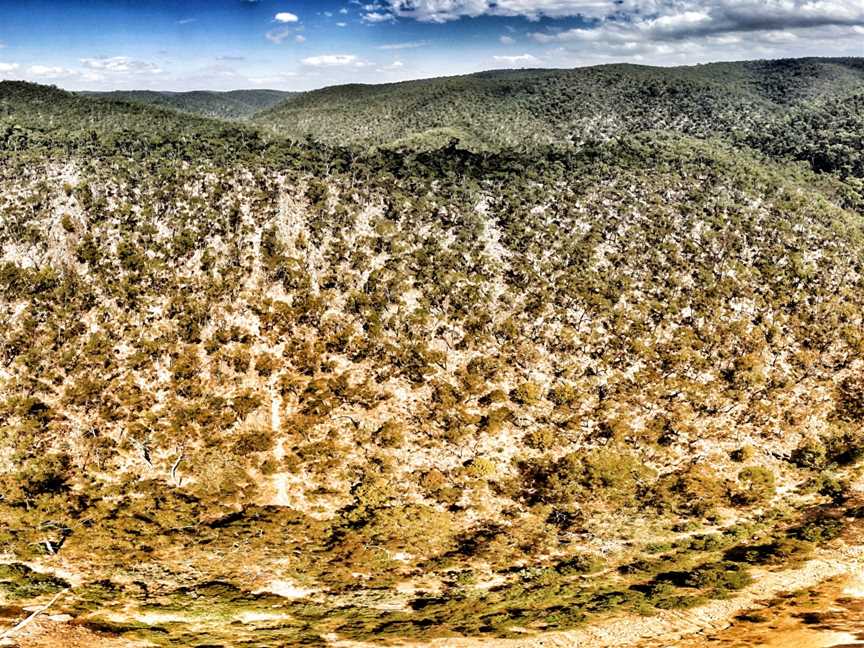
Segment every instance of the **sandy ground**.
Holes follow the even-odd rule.
[[[62,618],[42,616],[36,619],[10,637],[0,639],[0,647],[7,648],[144,648],[144,644],[99,634],[70,623]]]
[[[544,634],[518,639],[451,638],[399,644],[405,648],[609,648],[694,648],[703,644],[723,645],[715,641],[735,623],[734,618],[741,613],[764,607],[769,600],[781,593],[816,587],[829,578],[840,577],[853,584],[846,592],[846,597],[864,593],[864,545],[844,548],[830,553],[825,552],[798,568],[774,572],[764,571],[754,572],[755,582],[731,600],[719,600],[691,610],[669,610],[650,617],[617,616],[596,622],[587,627],[569,631]],[[50,611],[38,617],[12,636],[0,639],[0,648],[140,648],[143,644],[98,634],[70,623],[68,617],[50,615]],[[826,648],[830,646],[864,645],[857,642],[852,634],[805,628],[797,624],[778,629],[772,640],[735,645],[756,645],[774,648]],[[330,648],[380,648],[377,644],[335,640],[329,643]]]

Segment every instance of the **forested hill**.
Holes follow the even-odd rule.
[[[646,129],[670,129],[697,136],[712,134],[757,133],[789,111],[822,111],[825,103],[840,101],[864,91],[864,59],[804,59],[712,64],[677,68],[658,68],[630,65],[611,65],[565,70],[494,71],[471,75],[380,85],[345,85],[297,95],[255,117],[257,123],[283,135],[298,138],[309,136],[324,142],[342,144],[389,145],[433,148],[453,137],[474,148],[525,147],[539,144],[568,145]]]
[[[573,72],[513,72],[395,86],[416,90],[465,84],[486,89],[429,96],[428,111],[466,107],[452,97],[477,96],[475,134],[496,118],[511,119],[483,141],[522,148],[473,152],[452,141],[434,151],[299,143],[256,127],[19,82],[0,82],[0,632],[49,604],[60,643],[115,647],[392,645],[467,637],[544,643],[543,633],[576,628],[617,613],[631,620],[729,599],[753,580],[809,561],[856,554],[864,513],[864,241],[860,61],[802,61],[709,66],[667,71],[620,66]],[[580,109],[599,124],[585,145],[543,147],[530,125],[563,128]],[[354,119],[406,105],[359,88]],[[501,107],[520,97],[540,115]],[[318,138],[340,143],[320,119]],[[567,75],[594,79],[591,94]]]
[[[89,96],[155,105],[201,116],[222,119],[244,119],[278,104],[297,93],[265,89],[226,91],[224,92],[202,91],[178,92],[134,91],[94,92],[81,94]]]
[[[115,98],[87,96],[66,91],[53,86],[39,85],[21,81],[0,81],[0,117],[9,127],[28,131],[29,135],[55,133],[62,138],[88,131],[97,132],[100,136],[123,131],[134,131],[144,135],[157,137],[161,134],[172,132],[191,134],[217,126],[215,121],[191,115],[186,115],[157,106]]]

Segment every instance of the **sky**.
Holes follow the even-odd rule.
[[[864,56],[864,0],[125,0],[0,0],[0,79],[24,79],[74,90],[146,89],[167,90],[262,88],[305,90],[343,83],[375,83],[467,73],[490,69],[536,67],[556,68],[622,62],[656,65],[681,65],[715,61],[810,56]]]

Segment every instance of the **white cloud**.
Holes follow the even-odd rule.
[[[52,78],[71,77],[79,75],[76,71],[57,66],[31,65],[27,70],[28,74],[33,77]]]
[[[413,49],[423,47],[428,44],[426,41],[418,41],[414,42],[408,42],[388,44],[382,45],[377,48],[383,50],[396,50]]]
[[[351,66],[362,66],[366,64],[357,58],[357,56],[349,54],[333,54],[329,55],[322,55],[305,58],[301,61],[304,65],[314,67],[328,67]]]
[[[389,10],[394,15],[429,22],[443,23],[465,17],[478,17],[484,15],[506,16],[513,17],[520,16],[535,20],[544,17],[556,18],[582,16],[587,17],[600,17],[619,11],[642,6],[656,5],[664,0],[498,0],[494,1],[486,0],[384,0]]]
[[[539,42],[566,42],[570,40],[634,40],[673,40],[691,37],[705,37],[715,34],[742,32],[771,32],[818,28],[830,26],[845,27],[864,26],[864,0],[382,0],[373,5],[367,5],[366,21],[378,22],[398,17],[436,23],[486,15],[520,17],[528,19],[578,17],[586,20],[586,27],[561,31],[552,27],[534,36]]]
[[[392,13],[376,11],[369,11],[363,15],[363,21],[369,23],[373,24],[387,22],[395,20],[395,15]]]
[[[307,39],[302,35],[298,34],[294,39],[296,43],[301,44],[305,43]]]
[[[504,45],[511,45],[515,43],[515,39],[511,37],[506,35],[502,35],[499,39],[499,42]]]
[[[530,35],[539,44],[558,44],[567,49],[584,55],[583,60],[595,61],[599,58],[649,60],[670,64],[700,60],[813,55],[811,50],[790,49],[788,45],[802,39],[814,39],[828,33],[844,42],[851,39],[855,30],[864,25],[864,0],[652,0],[625,0],[618,8],[606,2],[606,15],[597,16],[595,21],[582,27],[560,30],[551,25]],[[848,51],[848,43],[841,44],[828,40],[836,53]],[[691,59],[660,58],[689,54]],[[522,5],[538,4],[525,0]]]
[[[506,64],[509,66],[519,66],[540,65],[542,60],[530,54],[524,54],[520,55],[512,55],[514,56],[498,55],[492,57],[497,62]]]
[[[15,63],[6,63],[0,62],[0,73],[7,73],[15,71],[19,69],[19,64]]]
[[[265,33],[265,38],[275,44],[280,44],[291,37],[296,33],[294,29],[290,28],[282,28],[271,30]]]
[[[282,23],[295,23],[299,21],[299,17],[293,13],[287,12],[278,12],[274,17],[274,21]]]
[[[86,58],[80,59],[80,62],[85,68],[101,72],[114,73],[141,74],[160,74],[162,71],[157,64],[150,62],[137,60],[122,56],[104,57]]]

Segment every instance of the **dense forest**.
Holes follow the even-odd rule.
[[[846,543],[864,513],[856,487],[864,455],[864,127],[864,60],[741,62],[664,70],[617,65],[569,71],[500,72],[387,86],[346,86],[293,96],[253,117],[220,113],[218,121],[139,101],[139,96],[95,97],[19,82],[0,82],[0,568],[0,624],[47,600],[80,631],[127,645],[319,646],[344,640],[390,643],[458,637],[532,637],[616,614],[651,615],[729,597],[766,572],[792,568]]]
[[[513,70],[383,85],[358,85],[338,86],[295,96],[255,116],[255,121],[279,134],[301,139],[308,136],[327,143],[393,147],[436,148],[455,137],[472,150],[523,149],[539,146],[578,146],[635,131],[667,129],[698,137],[713,136],[735,138],[763,135],[765,126],[795,110],[806,120],[826,110],[826,103],[859,99],[864,91],[864,59],[799,59],[734,63],[721,63],[675,68],[659,68],[622,64],[564,70]]]
[[[88,96],[149,104],[216,119],[236,120],[248,118],[282,102],[296,93],[262,89],[256,90],[241,90],[225,92],[200,91],[180,92],[132,91],[98,92],[82,93]]]

